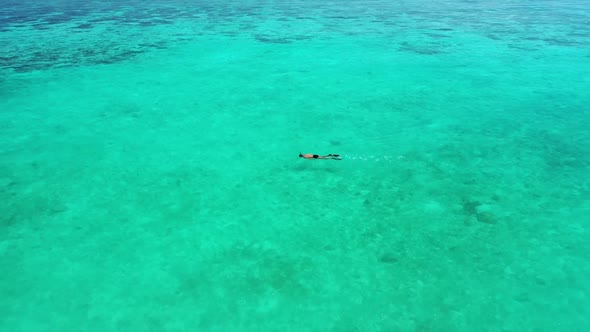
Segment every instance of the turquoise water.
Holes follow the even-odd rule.
[[[0,11],[0,314],[0,331],[590,331],[590,1],[577,1],[329,1],[58,1],[2,1]],[[341,154],[343,161],[299,159],[298,153]]]

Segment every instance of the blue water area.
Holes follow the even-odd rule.
[[[590,331],[590,108],[590,13],[588,0],[426,1],[346,0],[342,1],[13,1],[0,1],[0,267],[0,331]],[[340,159],[300,159],[299,154],[340,155]]]

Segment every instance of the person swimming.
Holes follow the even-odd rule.
[[[325,159],[338,160],[342,160],[342,158],[337,154],[329,154],[325,156],[321,156],[316,154],[301,154],[300,152],[299,156],[300,158],[309,159]]]

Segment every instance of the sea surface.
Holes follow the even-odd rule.
[[[130,331],[590,331],[590,0],[314,0],[80,1],[0,0],[0,332]],[[298,153],[339,154],[343,160],[303,160]]]

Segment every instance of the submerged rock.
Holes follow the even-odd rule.
[[[493,213],[489,212],[481,212],[476,214],[476,217],[478,221],[488,224],[495,224],[497,223],[497,219]]]
[[[492,205],[479,202],[475,200],[464,199],[462,204],[463,208],[463,212],[468,216],[473,216],[477,221],[488,224],[496,224],[498,220],[496,213],[493,212],[494,208]]]
[[[493,224],[497,223],[497,218],[495,214],[493,212],[493,206],[488,204],[481,204],[476,207],[475,211],[475,215],[478,221],[481,222],[488,224]]]
[[[385,253],[380,256],[379,261],[383,263],[392,264],[397,262],[400,260],[392,253]]]

